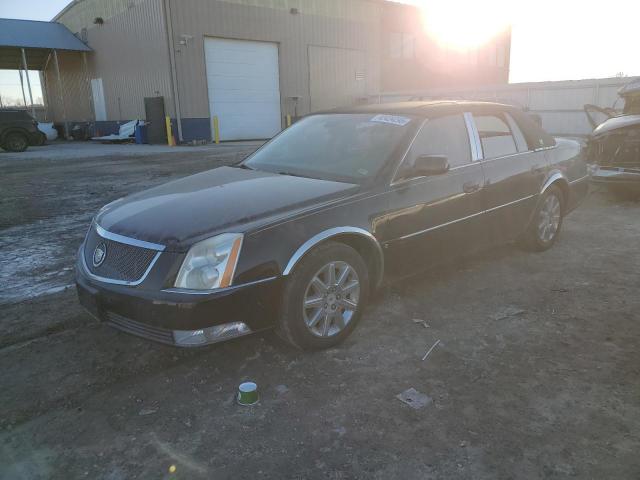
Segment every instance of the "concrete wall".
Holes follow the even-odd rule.
[[[374,101],[401,101],[413,98],[426,100],[447,98],[484,100],[515,104],[541,116],[544,129],[555,135],[583,136],[593,131],[583,108],[585,104],[593,104],[602,107],[615,107],[621,111],[622,101],[617,94],[618,89],[630,81],[630,78],[605,78],[568,81],[522,83],[456,88],[438,88],[414,91],[407,93],[385,93]]]

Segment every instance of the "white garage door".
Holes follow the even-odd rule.
[[[219,118],[220,140],[268,139],[281,131],[280,93],[279,89],[278,46],[273,43],[207,38],[205,42],[205,54],[210,114]]]

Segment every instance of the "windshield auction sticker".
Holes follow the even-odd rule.
[[[400,116],[380,114],[372,118],[370,121],[373,122],[388,124],[399,126],[404,126],[408,124],[412,119],[406,117]]]

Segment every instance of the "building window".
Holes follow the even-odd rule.
[[[408,33],[392,32],[390,35],[390,57],[398,59],[415,59],[415,35]]]

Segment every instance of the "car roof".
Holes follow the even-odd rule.
[[[27,111],[23,109],[9,108],[0,108],[0,113],[28,113]]]
[[[359,106],[340,108],[328,111],[322,113],[374,113],[408,115],[415,115],[427,117],[431,117],[468,111],[476,112],[481,111],[497,111],[512,110],[516,108],[512,106],[500,103],[490,102],[459,100],[438,100],[436,101],[414,101],[374,104],[370,104]]]

